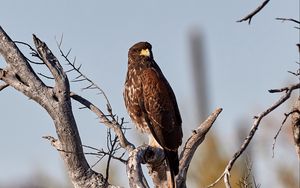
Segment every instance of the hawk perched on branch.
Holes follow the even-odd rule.
[[[179,170],[178,149],[182,142],[182,130],[181,126],[182,122],[175,96],[171,87],[159,67],[153,59],[152,48],[151,44],[147,42],[140,42],[130,47],[128,54],[128,70],[125,85],[124,96],[125,104],[131,118],[135,124],[138,130],[150,135],[150,145],[157,147],[162,147],[164,150],[166,158],[173,176],[177,175]]]

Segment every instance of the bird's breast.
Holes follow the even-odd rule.
[[[141,81],[139,77],[139,71],[138,71],[134,69],[132,70],[128,70],[128,72],[127,79],[125,83],[124,98],[126,107],[130,117],[138,130],[145,133],[149,133],[150,131],[148,127],[148,125],[143,114],[142,104],[143,102],[142,100],[143,96],[142,85]]]

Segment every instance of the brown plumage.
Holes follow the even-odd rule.
[[[148,42],[140,42],[130,47],[128,54],[128,70],[125,85],[124,96],[125,104],[130,116],[139,131],[152,135],[155,140],[151,142],[151,145],[157,146],[156,142],[164,149],[166,158],[170,167],[171,172],[173,176],[178,174],[179,163],[178,158],[178,148],[182,142],[182,131],[181,126],[182,122],[175,96],[171,87],[153,58],[152,47]]]

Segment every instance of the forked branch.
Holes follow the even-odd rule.
[[[246,21],[248,20],[248,24],[250,25],[252,18],[257,14],[268,4],[270,0],[265,0],[264,2],[253,11],[243,18],[237,21],[237,22],[241,22]]]
[[[71,91],[70,95],[73,99],[80,103],[89,109],[97,115],[101,122],[105,124],[108,128],[112,128],[117,136],[118,136],[121,146],[129,152],[133,150],[135,147],[134,145],[127,140],[122,130],[122,128],[120,124],[118,122],[109,120],[105,114],[97,107],[86,99],[72,92]]]
[[[204,140],[206,135],[210,129],[220,113],[222,112],[222,108],[218,108],[195,130],[194,130],[192,134],[185,144],[184,148],[180,155],[180,159],[179,172],[176,178],[176,181],[177,187],[183,188],[186,187],[186,177],[189,166],[193,156],[195,152],[198,147],[203,141]]]

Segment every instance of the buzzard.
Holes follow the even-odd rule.
[[[171,87],[159,67],[153,59],[152,47],[150,43],[146,42],[138,42],[129,49],[128,56],[128,70],[125,83],[124,98],[126,107],[130,117],[139,131],[149,134],[149,144],[154,147],[162,147],[165,153],[166,159],[169,165],[172,176],[173,179],[175,175],[177,175],[179,170],[178,149],[182,142],[182,130],[181,126],[182,122],[180,114],[174,93]]]

